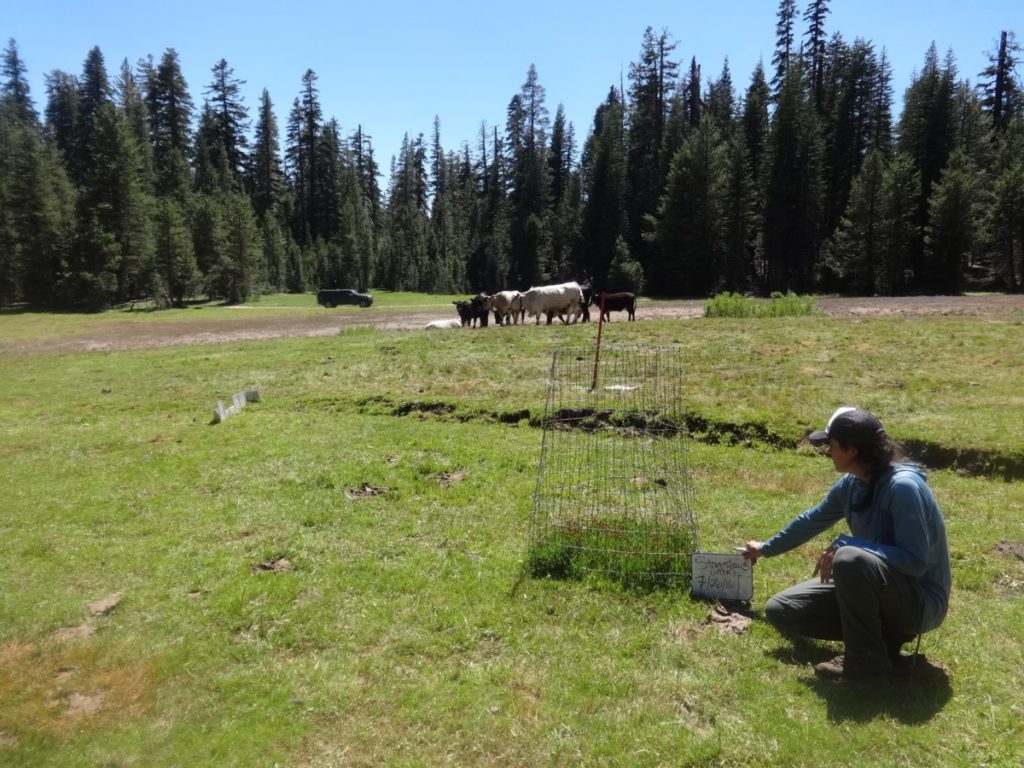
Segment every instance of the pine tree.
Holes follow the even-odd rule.
[[[192,245],[179,204],[172,198],[168,197],[159,200],[156,208],[155,235],[156,284],[154,294],[159,306],[184,306],[185,299],[193,295],[197,277],[197,272]]]
[[[771,63],[774,69],[774,73],[771,82],[773,101],[777,100],[788,75],[789,69],[796,58],[795,18],[797,13],[795,0],[780,0],[777,13],[776,34],[776,44]]]
[[[847,293],[853,295],[872,295],[884,282],[881,275],[885,249],[885,206],[883,201],[884,189],[884,159],[880,152],[872,152],[865,161],[852,186],[849,204],[832,240],[826,248],[825,262],[838,278],[837,283]]]
[[[280,215],[282,199],[286,192],[285,176],[281,163],[278,128],[269,92],[263,88],[259,107],[252,151],[249,159],[247,187],[253,200],[253,205],[258,216],[263,217],[268,214],[276,216]]]
[[[80,95],[77,78],[65,72],[55,70],[45,76],[47,95],[47,102],[44,113],[45,119],[45,131],[47,138],[59,152],[65,167],[70,166],[73,161],[73,154],[75,150],[75,132],[78,119]]]
[[[950,295],[958,294],[963,290],[964,273],[977,243],[977,209],[979,201],[979,190],[977,176],[965,154],[958,150],[953,153],[934,190],[929,203],[925,245],[932,287],[939,293]]]
[[[714,119],[706,113],[697,130],[690,134],[673,160],[662,203],[659,209],[655,237],[658,245],[660,269],[652,282],[668,293],[682,293],[692,296],[710,295],[724,280],[727,209],[729,169],[728,145],[724,142]]]
[[[247,81],[234,78],[234,71],[223,58],[212,67],[213,78],[204,93],[209,100],[212,112],[212,139],[223,147],[228,170],[230,171],[233,188],[238,188],[247,162],[247,133],[249,125],[248,113],[239,89]]]
[[[759,236],[764,212],[764,193],[766,182],[770,119],[769,114],[771,95],[762,63],[759,61],[753,73],[743,101],[742,112],[740,120],[744,148],[751,185],[750,198],[752,225],[751,279],[764,277],[763,251]]]
[[[877,126],[872,118],[877,101],[875,90],[878,85],[878,63],[871,44],[859,39],[849,46],[836,36],[830,45],[827,90],[818,111],[823,115],[825,150],[825,180],[823,214],[823,233],[827,238],[834,231],[847,206],[851,186],[870,148],[879,143],[875,135],[891,130],[886,126]]]
[[[810,0],[803,17],[808,26],[805,36],[807,40],[807,45],[804,49],[805,65],[815,106],[821,111],[824,109],[825,93],[826,50],[827,36],[825,30],[825,19],[829,12],[828,0]]]
[[[991,200],[984,218],[984,238],[996,278],[1005,291],[1016,292],[1024,291],[1024,120],[1018,117],[1010,120],[996,141],[996,157],[994,165],[998,170],[992,182]]]
[[[626,232],[629,247],[641,263],[648,264],[652,257],[651,244],[643,237],[645,219],[655,213],[664,185],[669,162],[662,156],[665,146],[665,137],[671,98],[678,81],[678,63],[670,58],[676,46],[665,31],[656,36],[649,26],[645,31],[639,61],[630,65],[629,76],[627,175],[628,192],[626,198],[628,225]]]
[[[1014,33],[1003,30],[1000,34],[1000,39],[997,50],[994,54],[989,54],[990,64],[979,75],[979,87],[983,94],[982,103],[997,131],[1003,132],[1014,116],[1020,116],[1024,111],[1024,95],[1019,78],[1016,74],[1016,66],[1020,61],[1022,49],[1016,41]]]
[[[186,201],[193,185],[190,163],[192,151],[191,126],[193,104],[175,49],[167,49],[156,67],[145,67],[146,85],[146,102],[149,113],[150,137],[152,149],[157,194],[161,196],[173,196],[181,205]]]
[[[12,37],[4,51],[2,73],[5,80],[0,88],[0,97],[8,104],[14,119],[24,125],[28,125],[39,121],[30,94],[30,88],[27,76],[27,69],[18,52],[16,41]]]
[[[717,81],[713,81],[709,84],[705,108],[720,132],[726,136],[730,135],[734,129],[735,113],[735,95],[727,58],[723,65],[722,73]]]
[[[816,114],[810,101],[801,64],[797,61],[791,65],[780,93],[772,122],[764,217],[764,255],[768,290],[806,292],[812,288],[812,278],[821,239],[821,141]]]
[[[287,168],[295,200],[294,220],[292,225],[295,238],[301,247],[309,247],[314,240],[322,236],[320,229],[323,222],[323,206],[318,194],[321,187],[321,147],[320,138],[322,119],[322,110],[316,85],[318,77],[313,70],[309,69],[303,74],[301,96],[295,99],[288,123],[286,153]]]
[[[877,150],[883,153],[884,157],[889,158],[893,155],[893,125],[892,112],[893,92],[891,83],[892,79],[892,68],[884,48],[878,60],[878,66],[875,72],[875,81],[872,88],[873,100],[870,106],[870,121],[873,127],[871,149]]]
[[[265,274],[263,270],[263,248],[256,220],[248,198],[237,192],[227,195],[224,208],[226,237],[224,259],[220,266],[220,276],[226,299],[229,303],[236,304],[244,303],[251,297],[259,293],[265,282]]]
[[[575,133],[572,123],[566,123],[563,105],[559,104],[553,126],[549,157],[549,172],[552,183],[551,239],[551,252],[548,273],[553,280],[562,281],[572,278],[584,279],[582,267],[578,263],[575,251],[580,235],[582,204],[579,174],[575,167]]]
[[[197,194],[192,198],[190,214],[188,220],[182,223],[187,224],[191,238],[191,251],[196,269],[196,282],[194,287],[206,294],[209,299],[227,299],[230,288],[222,277],[222,266],[227,260],[227,229],[225,221],[224,196],[219,192]]]
[[[550,180],[548,176],[547,147],[549,121],[544,88],[540,84],[536,69],[531,63],[520,93],[509,104],[505,144],[510,170],[509,202],[510,206],[510,242],[512,250],[512,283],[523,288],[540,283],[549,266],[550,252],[549,212],[550,208]]]
[[[743,137],[737,134],[728,139],[723,182],[722,239],[722,264],[719,271],[720,283],[716,288],[734,292],[745,292],[749,289],[755,270],[754,259],[755,249],[753,240],[757,222],[753,183]]]
[[[23,131],[20,135],[19,161],[14,173],[10,197],[19,203],[14,210],[17,239],[21,295],[29,306],[40,309],[56,309],[67,305],[63,297],[66,271],[73,244],[75,195],[73,187],[67,177],[58,153],[39,141],[31,132]]]
[[[583,256],[581,267],[592,277],[595,290],[606,290],[610,266],[617,257],[619,239],[624,239],[626,220],[624,203],[626,192],[626,149],[623,131],[623,106],[620,93],[613,87],[595,114],[592,132],[586,143],[582,160],[582,179],[584,191],[584,202],[579,250]]]
[[[899,137],[898,149],[912,161],[921,184],[920,194],[916,195],[918,208],[915,220],[917,235],[910,245],[910,268],[912,272],[912,287],[918,290],[934,291],[945,279],[932,271],[933,262],[925,261],[925,231],[928,221],[928,208],[932,191],[955,146],[955,68],[948,57],[945,66],[940,65],[937,49],[933,43],[928,50],[922,71],[907,89],[898,131]]]
[[[881,265],[875,273],[876,280],[875,292],[881,295],[898,295],[908,292],[911,265],[911,246],[917,237],[916,216],[921,185],[919,176],[912,160],[902,153],[895,153],[884,169],[882,202],[883,208],[883,223]]]

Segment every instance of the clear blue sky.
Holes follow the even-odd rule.
[[[738,98],[743,94],[759,58],[770,72],[778,0],[735,0],[722,2],[567,0],[469,3],[379,0],[281,3],[180,0],[166,5],[118,0],[91,3],[62,0],[6,0],[0,19],[0,42],[14,37],[28,69],[35,106],[41,113],[45,105],[44,73],[57,69],[78,75],[89,49],[99,45],[112,78],[126,57],[131,64],[150,54],[158,60],[166,48],[176,48],[195,103],[200,107],[212,66],[223,57],[243,81],[244,102],[254,116],[262,88],[269,89],[283,140],[288,114],[306,68],[316,71],[325,118],[335,117],[346,135],[360,123],[373,140],[376,157],[384,175],[405,134],[431,136],[435,114],[440,117],[442,145],[455,150],[467,141],[475,151],[481,123],[503,129],[508,100],[519,91],[531,62],[536,66],[552,118],[561,102],[581,144],[591,126],[594,112],[612,86],[628,80],[628,65],[638,59],[645,28],[666,29],[677,44],[674,54],[686,66],[695,55],[705,80],[718,77],[727,57]],[[1019,0],[832,0],[827,32],[840,32],[849,43],[859,36],[885,48],[893,67],[893,86],[898,105],[933,40],[942,56],[952,48],[962,77],[975,82],[1004,28],[1024,37],[1024,4]],[[802,17],[806,2],[796,2]]]

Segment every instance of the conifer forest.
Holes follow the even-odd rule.
[[[987,68],[978,73],[959,73],[955,55],[930,46],[909,83],[894,83],[884,47],[828,28],[828,1],[779,1],[773,56],[749,73],[730,73],[727,60],[712,77],[667,32],[647,28],[620,87],[611,87],[586,128],[578,129],[551,103],[533,65],[508,101],[504,122],[446,148],[437,117],[430,136],[407,134],[401,146],[383,148],[392,161],[385,170],[364,126],[345,134],[320,105],[317,73],[307,69],[286,108],[265,90],[252,108],[239,95],[243,80],[223,58],[211,66],[208,84],[187,84],[175,49],[111,67],[98,47],[86,52],[80,73],[53,70],[45,75],[45,94],[32,94],[16,40],[6,42],[0,76],[0,305],[47,310],[96,310],[142,300],[167,308],[197,299],[242,302],[267,292],[302,292],[328,286],[449,293],[523,289],[546,282],[591,278],[597,290],[632,290],[654,296],[705,297],[725,290],[761,295],[785,291],[865,295],[954,294],[972,290],[1024,290],[1024,90],[1020,74],[1021,48],[1011,30],[993,30]]]

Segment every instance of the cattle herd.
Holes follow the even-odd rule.
[[[531,288],[526,291],[506,290],[491,294],[481,293],[470,299],[453,302],[459,317],[432,321],[426,325],[425,329],[442,329],[464,327],[487,327],[491,313],[497,325],[525,324],[528,317],[535,318],[535,324],[539,324],[543,316],[549,326],[556,315],[564,324],[590,321],[590,306],[601,308],[603,300],[604,320],[610,322],[612,311],[626,311],[629,320],[635,320],[635,293],[627,292],[595,294],[589,281],[582,283],[574,281]]]

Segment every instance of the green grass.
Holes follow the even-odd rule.
[[[691,532],[681,528],[663,527],[659,529],[630,518],[609,518],[574,520],[546,526],[529,545],[525,561],[525,570],[533,577],[573,578],[577,579],[596,578],[613,582],[629,589],[645,590],[661,588],[688,589],[690,584],[689,555],[697,548]]]
[[[585,345],[594,328],[529,327],[436,335],[355,330],[333,337],[118,352],[0,356],[0,529],[5,555],[0,577],[0,766],[510,765],[794,765],[1019,766],[1023,757],[1024,562],[993,550],[1001,541],[1024,542],[1024,484],[936,471],[930,480],[946,514],[954,572],[954,600],[946,624],[924,638],[923,652],[948,672],[923,674],[914,684],[822,685],[808,665],[835,653],[834,644],[792,646],[759,619],[745,636],[725,636],[703,622],[710,608],[677,589],[638,591],[603,581],[524,577],[529,519],[542,437],[529,420],[542,417],[553,348]],[[1024,449],[1020,420],[1021,322],[947,318],[840,321],[818,318],[620,323],[605,327],[605,343],[677,345],[690,362],[682,389],[689,407],[710,425],[745,425],[794,441],[844,401],[876,409],[898,436],[1019,456]],[[701,544],[711,552],[768,535],[821,496],[835,476],[826,459],[755,438],[750,446],[694,443],[691,452]],[[819,542],[756,566],[755,615],[769,594],[811,574]],[[35,317],[0,315],[0,332],[59,334],[107,316]],[[214,402],[243,389],[259,389],[262,399],[220,425],[210,424]],[[89,616],[88,603],[117,592],[123,599],[108,615]],[[259,567],[283,557],[292,567],[277,573]],[[161,313],[139,313],[144,322],[162,322]]]
[[[785,294],[775,293],[768,299],[758,299],[724,291],[705,302],[705,316],[711,318],[723,317],[738,318],[789,317],[805,316],[815,314],[816,310],[813,296],[802,296],[789,292]]]

